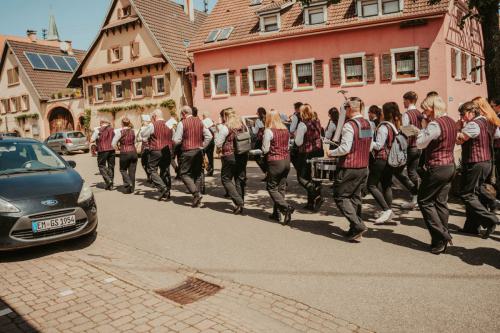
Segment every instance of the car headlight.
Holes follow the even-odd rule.
[[[0,213],[14,213],[19,212],[19,209],[17,207],[10,203],[4,200],[0,199]]]
[[[88,185],[84,183],[81,190],[78,200],[78,203],[82,203],[92,198],[93,194],[91,189]]]

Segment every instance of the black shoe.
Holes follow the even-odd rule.
[[[491,234],[495,232],[496,228],[496,224],[493,224],[493,225],[486,229],[485,233],[483,234],[482,238],[485,239],[489,238]]]
[[[125,194],[132,194],[133,192],[132,188],[130,187],[126,187],[124,191]]]
[[[169,199],[170,197],[170,192],[166,187],[165,189],[161,190],[160,195],[158,199],[158,201],[162,201],[163,199],[168,197]]]
[[[314,199],[313,208],[316,212],[317,211],[321,208],[322,205],[325,201],[326,200],[319,195]]]
[[[226,193],[225,191],[224,198],[229,198],[230,196],[227,191]]]
[[[348,235],[348,240],[351,241],[355,241],[360,239],[365,232],[366,234],[367,229],[366,228],[362,230],[353,230],[352,234],[349,237]]]
[[[202,198],[200,195],[197,195],[193,197],[192,206],[193,208],[200,207]]]
[[[439,241],[436,245],[432,246],[431,250],[429,251],[433,254],[439,255],[440,254],[445,252],[447,248],[448,242],[446,241]]]
[[[291,221],[291,217],[295,210],[293,207],[289,206],[285,212],[284,215],[283,225],[289,225]]]
[[[480,235],[480,234],[479,230],[472,230],[461,228],[457,231],[460,233],[466,234],[469,235],[474,235],[476,236]]]
[[[313,201],[312,201],[308,199],[308,202],[303,208],[306,210],[314,211],[314,205]]]
[[[278,211],[277,214],[275,211],[275,213],[268,215],[269,219],[274,220],[278,222],[281,222],[281,215]]]
[[[242,205],[238,205],[234,208],[233,213],[233,214],[237,215],[241,215],[243,212],[243,210],[244,206]]]
[[[106,185],[105,189],[109,191],[113,190],[113,182],[109,182],[111,183],[106,183]]]

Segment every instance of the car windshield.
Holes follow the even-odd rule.
[[[71,133],[67,133],[67,137],[70,138],[83,138],[84,136],[85,135],[81,132],[69,132]]]
[[[0,175],[21,173],[25,173],[56,170],[61,170],[66,168],[66,166],[62,159],[44,145],[38,142],[2,142],[0,139]]]

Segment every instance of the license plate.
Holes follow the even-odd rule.
[[[32,229],[33,233],[41,232],[75,225],[76,223],[75,215],[69,215],[71,216],[66,216],[36,221],[32,221]]]

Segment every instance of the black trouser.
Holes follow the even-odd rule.
[[[149,149],[145,149],[142,151],[141,158],[141,164],[149,180],[150,176],[149,169],[149,166],[148,168],[149,162],[148,162],[150,154],[150,150]]]
[[[207,173],[213,173],[214,169],[214,154],[215,144],[213,139],[212,139],[208,146],[204,149],[204,153],[207,157],[208,161],[208,168]]]
[[[201,188],[203,167],[203,149],[194,149],[182,152],[181,160],[180,165],[180,175],[184,184],[187,188],[190,193],[194,196],[199,196]]]
[[[350,231],[361,231],[367,229],[361,218],[362,208],[362,202],[361,191],[366,182],[368,175],[368,168],[356,169],[346,169],[342,168],[337,170],[336,170],[334,179],[333,196],[336,204],[341,213],[346,217],[350,224]]]
[[[394,169],[394,176],[400,181],[402,185],[406,187],[410,192],[414,196],[418,194],[418,189],[420,182],[420,178],[417,171],[418,170],[421,153],[421,150],[414,148],[408,148],[407,153],[407,165],[406,163],[407,176],[404,172],[405,166]]]
[[[245,189],[246,183],[246,168],[248,160],[248,154],[233,155],[222,157],[221,178],[222,183],[227,193],[230,197],[235,205],[240,206],[244,204]]]
[[[368,189],[380,207],[385,211],[391,209],[393,197],[392,192],[392,184],[393,168],[388,164],[386,160],[380,159],[376,159],[370,166],[369,174],[367,183]]]
[[[119,165],[120,167],[120,172],[122,176],[125,187],[129,188],[133,191],[135,188],[135,180],[136,170],[138,159],[137,153],[135,152],[126,152],[120,153]]]
[[[99,171],[103,178],[106,184],[112,184],[114,179],[115,157],[115,152],[113,149],[112,151],[98,152],[97,156],[97,160]]]
[[[308,203],[312,203],[317,196],[321,194],[321,183],[319,182],[312,181],[311,169],[311,165],[306,161],[312,158],[321,156],[321,152],[312,152],[310,153],[299,153],[297,157],[297,162],[296,166],[297,170],[297,176],[299,184],[307,191]]]
[[[478,234],[480,225],[481,227],[488,228],[497,223],[498,220],[494,212],[489,211],[488,207],[494,204],[495,198],[486,191],[486,180],[491,171],[491,164],[489,160],[484,162],[464,164],[463,167],[461,189],[461,193],[460,195],[465,204],[466,212],[466,220],[464,226],[464,231]]]
[[[161,191],[166,189],[171,190],[170,162],[171,164],[171,153],[170,148],[167,146],[160,150],[154,150],[150,151],[148,168],[149,166],[149,172],[151,176],[151,180],[156,187]],[[158,175],[158,168],[160,169],[160,173]]]
[[[255,160],[256,163],[264,174],[266,174],[268,170],[268,168],[267,161],[264,156],[257,156]],[[262,141],[256,141],[254,149],[261,149],[262,147]]]
[[[268,170],[267,185],[267,189],[272,200],[274,204],[273,212],[276,213],[279,211],[284,212],[288,208],[288,204],[285,199],[285,196],[287,179],[290,169],[290,159],[284,160],[268,161]]]
[[[495,158],[494,162],[495,166],[495,170],[496,182],[495,186],[496,190],[496,198],[499,199],[500,199],[500,148],[497,148],[494,150]]]
[[[448,228],[448,224],[449,212],[447,204],[448,196],[453,178],[455,173],[455,165],[444,166],[432,167],[425,171],[418,193],[418,203],[426,225],[431,235],[432,245],[436,245],[440,241],[452,240]]]

